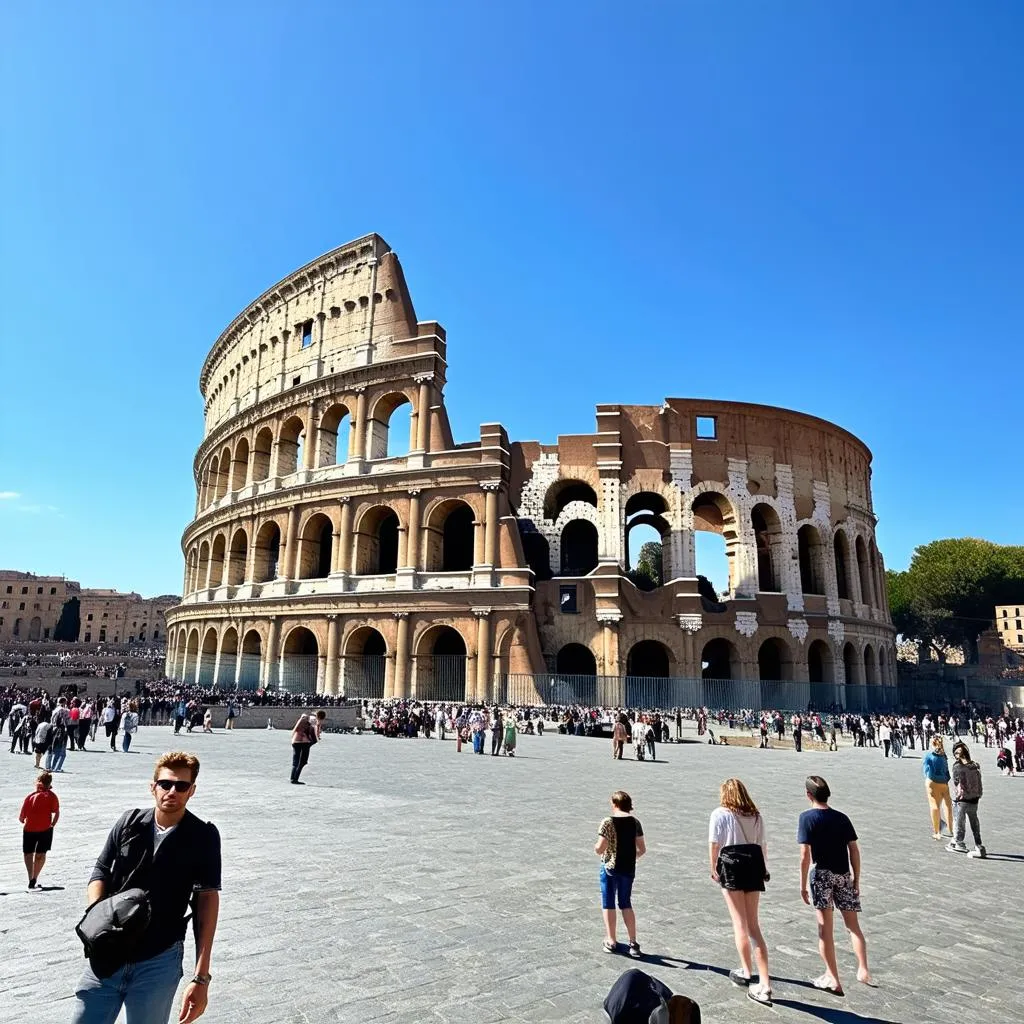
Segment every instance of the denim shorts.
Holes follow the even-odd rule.
[[[631,895],[634,877],[607,869],[603,863],[599,870],[599,878],[603,909],[615,909],[617,901],[619,909],[631,909]]]

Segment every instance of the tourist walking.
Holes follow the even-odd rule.
[[[646,746],[646,727],[641,718],[638,716],[632,727],[632,738],[636,760],[641,761],[645,760]]]
[[[191,1024],[207,1009],[212,949],[219,910],[221,879],[220,835],[216,827],[186,810],[194,791],[200,763],[193,754],[173,751],[158,758],[150,786],[154,807],[126,811],[113,826],[89,880],[87,901],[90,906],[129,887],[142,889],[149,898],[152,916],[128,954],[111,963],[92,958],[75,990],[76,1005],[71,1024],[109,1024],[116,1019],[123,1005],[132,1024],[167,1024],[183,969],[184,942],[190,906],[196,953],[194,973],[184,989],[177,1021]]]
[[[108,701],[102,713],[102,719],[105,731],[105,734],[109,741],[109,747],[112,751],[116,750],[116,737],[118,730],[120,715],[116,699],[112,696]]]
[[[46,770],[52,772],[63,772],[63,765],[66,759],[69,739],[70,717],[66,698],[60,696],[57,706],[50,715],[50,746],[47,753]]]
[[[128,753],[134,736],[138,729],[139,723],[139,716],[136,701],[131,701],[121,720],[122,736],[122,751]]]
[[[305,785],[300,780],[300,776],[309,759],[311,747],[319,741],[322,730],[322,723],[326,716],[326,712],[320,709],[314,717],[307,713],[300,715],[292,731],[291,738],[293,753],[292,767],[290,780],[292,784]]]
[[[886,719],[882,719],[878,729],[878,737],[882,745],[884,757],[888,758],[890,755],[892,731]]]
[[[711,879],[721,886],[732,923],[734,940],[741,967],[728,973],[733,984],[746,988],[749,999],[771,1007],[772,997],[767,948],[758,920],[759,900],[769,876],[766,860],[766,831],[763,818],[742,781],[732,777],[720,785],[720,806],[712,812],[709,824],[709,854]],[[751,944],[758,973],[758,985],[752,985]]]
[[[517,729],[516,720],[514,714],[510,712],[505,718],[504,731],[504,752],[506,756],[514,757],[517,744]]]
[[[80,750],[84,751],[86,738],[89,737],[93,726],[94,716],[94,709],[91,701],[86,700],[82,706],[78,726],[78,746]]]
[[[857,981],[873,986],[868,966],[866,941],[859,924],[861,860],[856,832],[849,817],[827,805],[831,795],[827,782],[819,776],[809,776],[804,785],[811,808],[800,815],[796,838],[800,846],[800,885],[802,901],[815,907],[818,924],[819,951],[826,969],[824,974],[812,981],[814,987],[837,996],[845,994],[839,978],[834,939],[834,910],[839,909],[851,938],[853,950],[858,962]]]
[[[229,698],[227,706],[227,713],[225,723],[225,731],[234,731],[234,721],[238,714],[238,706],[233,698]]]
[[[41,769],[43,755],[49,752],[51,740],[51,727],[49,722],[44,719],[38,721],[34,728],[33,737],[33,749],[35,757],[34,768]],[[31,715],[29,722],[37,721]]]
[[[621,760],[623,756],[624,745],[628,738],[627,725],[628,720],[621,713],[616,720],[613,729],[613,759],[617,759]]]
[[[77,697],[71,700],[69,708],[68,735],[68,741],[69,749],[74,751],[78,743],[79,735],[79,725],[81,718],[81,706]]]
[[[968,856],[984,859],[987,853],[982,842],[980,824],[978,817],[978,804],[984,792],[980,767],[971,757],[969,748],[961,740],[952,746],[953,760],[952,770],[954,838],[946,847],[949,852],[968,853],[965,842],[966,822],[970,822],[975,847]]]
[[[934,840],[940,840],[943,836],[942,828],[945,827],[947,836],[952,836],[952,806],[949,789],[950,772],[942,738],[933,734],[930,743],[931,749],[925,754],[922,763],[922,769],[929,806]],[[945,810],[945,825],[942,821],[942,810]]]
[[[802,720],[801,715],[797,714],[792,717],[793,742],[795,751],[799,753],[802,751]]]
[[[636,920],[631,898],[637,860],[647,852],[642,825],[633,815],[633,803],[629,794],[619,789],[611,795],[611,814],[601,821],[594,850],[602,861],[599,872],[602,911],[606,935],[603,947],[606,953],[618,952],[616,936],[616,905],[621,915],[628,937],[628,952],[635,957],[642,953],[637,940]]]
[[[501,750],[503,740],[504,724],[502,715],[500,711],[495,711],[491,724],[491,756],[498,756]]]
[[[47,855],[52,848],[53,832],[61,814],[58,797],[52,790],[52,775],[48,772],[42,772],[37,779],[34,791],[24,799],[18,820],[23,824],[23,855],[28,878],[27,891],[37,891],[39,876],[45,864]]]
[[[656,736],[657,730],[654,724],[649,722],[646,724],[645,735],[648,752],[652,761],[656,761]]]

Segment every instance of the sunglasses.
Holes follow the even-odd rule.
[[[181,780],[172,780],[162,779],[155,781],[155,785],[164,791],[169,792],[173,789],[178,793],[184,794],[192,788],[193,783]]]

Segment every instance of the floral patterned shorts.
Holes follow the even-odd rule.
[[[810,886],[813,905],[816,909],[837,909],[841,911],[861,912],[861,906],[858,892],[853,888],[852,875],[835,873],[826,869],[815,868],[810,881]]]

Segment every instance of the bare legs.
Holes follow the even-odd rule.
[[[834,913],[833,909],[817,909],[819,952],[826,967],[826,972],[822,979],[827,985],[841,992],[842,988],[839,980],[833,931]],[[844,923],[850,935],[853,950],[858,962],[857,980],[865,984],[873,984],[868,965],[866,940],[860,926],[858,913],[854,911],[841,911]]]
[[[24,861],[29,881],[37,880],[45,864],[46,858],[46,853],[37,853],[33,854],[24,854]]]
[[[752,976],[751,944],[761,986],[770,989],[770,981],[767,948],[758,920],[759,892],[742,892],[730,890],[722,890],[731,917],[735,944],[743,970],[748,977]]]
[[[626,929],[629,943],[636,942],[636,919],[634,910],[630,908],[619,908]],[[616,912],[614,908],[602,910],[607,940],[612,943],[616,943]]]

